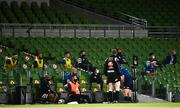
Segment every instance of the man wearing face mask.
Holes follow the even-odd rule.
[[[176,50],[174,48],[171,53],[172,54],[170,54],[166,57],[164,61],[164,65],[168,64],[175,65],[177,62]]]
[[[121,64],[119,65],[124,64],[128,64],[128,63],[125,58],[122,54],[121,49],[120,48],[116,48],[117,54],[116,55],[118,60],[118,64]]]
[[[38,53],[35,57],[35,59],[33,63],[33,67],[32,65],[33,68],[43,69],[44,63],[42,53]]]
[[[57,102],[58,98],[58,96],[56,92],[52,90],[51,91],[50,83],[51,85],[50,80],[51,80],[49,76],[47,74],[45,77],[41,77],[40,80],[41,81],[40,86],[40,93],[43,100],[46,101],[53,102],[53,103]]]
[[[155,77],[157,74],[157,68],[160,68],[162,70],[161,66],[157,59],[156,58],[155,54],[154,53],[150,53],[149,55],[149,59],[146,61],[145,70],[145,74],[147,75],[151,75],[149,76]]]
[[[94,67],[93,66],[86,57],[86,52],[83,50],[81,50],[79,55],[80,55],[78,59],[77,60],[77,67],[78,67],[84,70],[88,71],[92,71]]]
[[[109,90],[109,101],[112,102],[114,102],[112,101],[118,102],[120,91],[120,82],[122,74],[120,72],[118,64],[116,61],[114,61],[113,57],[109,57],[106,61],[104,67],[104,73],[107,78],[107,83],[109,88],[108,92]]]
[[[89,89],[92,90],[92,83],[97,83],[98,87],[99,90],[102,91],[103,91],[103,81],[100,73],[98,69],[94,67],[93,71],[90,76],[90,80],[89,83],[90,81],[90,85]]]
[[[77,66],[82,69],[87,71],[90,72],[90,76],[89,80],[90,80],[89,82],[90,84],[89,88],[91,91],[92,83],[97,83],[99,88],[99,90],[101,90],[102,92],[103,87],[103,83],[102,78],[98,69],[90,63],[86,57],[86,52],[83,50],[80,51],[80,56],[77,61]]]
[[[80,83],[79,85],[77,74],[73,74],[72,76],[72,80],[68,82],[68,85],[67,90],[69,94],[69,102],[76,101],[79,103],[91,102],[90,101],[90,100],[88,96],[86,95],[81,94],[80,87]]]

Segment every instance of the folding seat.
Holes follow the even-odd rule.
[[[15,16],[10,9],[7,3],[8,2],[3,1],[5,2],[1,2],[1,9],[4,14],[8,20],[9,23],[18,23],[18,22]]]

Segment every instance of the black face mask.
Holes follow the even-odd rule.
[[[87,55],[84,54],[80,56],[84,57]]]
[[[77,82],[79,80],[75,79],[74,78],[74,82]]]

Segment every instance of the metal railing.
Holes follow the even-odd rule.
[[[147,29],[141,26],[127,25],[107,25],[85,24],[0,24],[0,35],[6,37],[48,37],[116,37],[114,38],[121,37],[147,37],[147,33],[148,33]]]
[[[101,37],[126,38],[147,37],[174,37],[178,38],[180,34],[180,27],[178,26],[149,26],[145,27],[140,25],[113,25],[95,24],[0,24],[0,36],[7,37],[71,37],[69,38],[78,37],[92,37],[96,38]]]

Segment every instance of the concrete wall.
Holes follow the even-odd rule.
[[[0,0],[0,2],[5,1],[10,5],[12,1],[16,1],[20,7],[21,2],[27,2],[29,6],[30,6],[32,2],[38,2],[36,3],[40,6],[42,2],[46,2],[49,7],[49,1],[51,0]]]
[[[107,37],[120,38],[130,38],[137,37],[139,38],[148,37],[147,34],[148,33],[147,30],[144,29],[140,30],[117,30],[105,30],[103,29],[99,30],[83,29],[85,30],[77,29],[62,29],[58,28],[54,29],[40,29],[42,28],[31,29],[29,35],[27,31],[29,29],[21,28],[8,29],[10,28],[3,29],[2,27],[1,32],[1,36],[6,37],[12,37],[10,36],[19,37],[29,37],[27,36],[36,37],[66,37],[71,38],[76,37],[80,38],[85,37],[89,37],[100,38],[104,37],[109,38]]]

